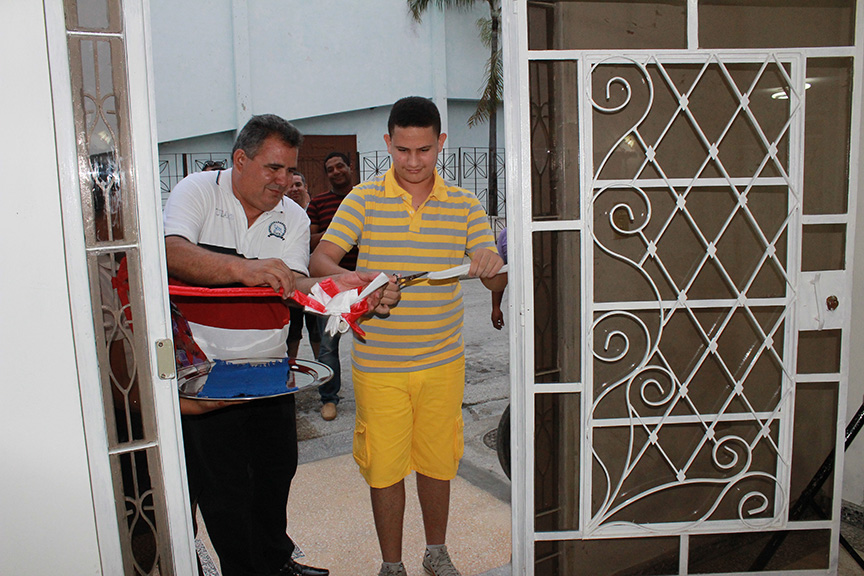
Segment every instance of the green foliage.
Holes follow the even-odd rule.
[[[470,7],[476,2],[482,0],[436,0],[432,1],[428,0],[407,0],[408,6],[413,18],[418,22],[421,22],[422,14],[427,11],[431,3],[440,10],[447,8],[466,8]]]
[[[484,82],[477,108],[468,121],[470,128],[484,122],[489,122],[489,150],[487,155],[489,182],[487,194],[487,213],[492,216],[498,216],[497,155],[497,109],[503,98],[503,72],[501,42],[501,0],[407,0],[409,10],[416,21],[420,22],[423,14],[432,6],[442,9],[467,8],[481,1],[489,6],[489,17],[478,19],[477,25],[481,42],[490,50],[490,56],[486,64]]]
[[[485,67],[484,83],[476,111],[468,120],[468,125],[472,127],[489,120],[495,118],[497,109],[503,97],[503,72],[501,42],[500,5],[500,0],[407,0],[407,5],[412,16],[417,22],[421,22],[423,14],[432,6],[442,10],[446,8],[464,9],[472,6],[479,2],[489,5],[490,17],[478,19],[477,24],[479,37],[484,46],[490,49],[490,55]]]

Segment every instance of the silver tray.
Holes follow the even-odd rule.
[[[244,402],[256,399],[277,397],[298,392],[304,389],[319,386],[329,381],[334,374],[331,368],[319,362],[301,359],[294,359],[291,366],[291,373],[294,379],[293,388],[286,388],[285,392],[273,393],[263,393],[257,394],[253,388],[244,390],[244,395],[227,397],[213,396],[199,396],[207,381],[210,372],[217,363],[210,361],[191,366],[183,367],[178,370],[178,385],[180,397],[204,401],[217,401]],[[225,362],[232,364],[247,364],[252,366],[285,359],[283,358],[258,358],[254,359],[233,359]]]

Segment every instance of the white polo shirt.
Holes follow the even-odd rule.
[[[201,172],[190,175],[177,184],[169,196],[164,211],[164,230],[166,236],[180,236],[199,246],[221,253],[230,254],[252,259],[280,258],[294,271],[308,275],[310,235],[309,220],[304,210],[289,199],[284,199],[272,210],[261,214],[250,228],[242,204],[233,193],[230,170]],[[288,325],[276,330],[250,330],[226,329],[189,322],[195,340],[209,358],[229,359],[233,358],[275,356],[285,356]]]

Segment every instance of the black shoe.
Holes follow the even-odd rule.
[[[329,570],[315,567],[307,566],[298,563],[291,559],[282,568],[279,573],[280,576],[329,576]]]

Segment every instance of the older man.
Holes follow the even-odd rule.
[[[248,286],[268,285],[287,299],[296,288],[307,292],[316,281],[307,277],[309,250],[309,224],[303,209],[283,197],[296,168],[302,136],[293,125],[275,115],[254,116],[239,133],[232,153],[233,169],[192,174],[179,183],[171,193],[164,212],[168,274],[191,284],[210,286],[240,284]],[[300,565],[291,558],[295,545],[286,534],[286,502],[297,464],[297,444],[294,397],[287,396],[226,404],[186,400],[181,405],[190,495],[198,504],[225,576],[284,575],[327,576],[327,570]],[[195,340],[210,358],[285,356],[287,329],[208,332],[205,327],[193,326]],[[364,285],[376,275],[349,273],[334,278],[343,290]],[[394,284],[378,308],[384,310],[398,298]]]

